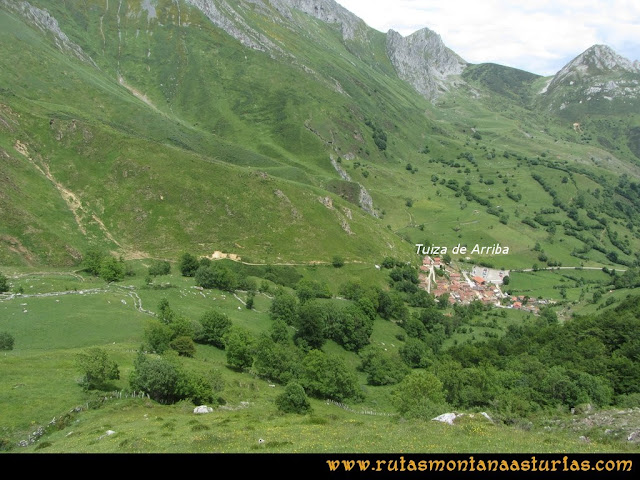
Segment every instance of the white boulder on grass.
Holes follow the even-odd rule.
[[[432,420],[441,422],[453,425],[456,418],[462,415],[458,415],[455,413],[446,413],[438,416],[432,419]]]
[[[199,406],[194,409],[194,414],[205,414],[213,412],[213,408],[209,407],[205,405],[201,405],[203,406]]]

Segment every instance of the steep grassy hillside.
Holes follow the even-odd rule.
[[[128,257],[152,256],[172,258],[185,249],[207,254],[219,249],[256,261],[329,261],[336,253],[349,260],[378,259],[386,253],[411,258],[415,243],[509,245],[510,255],[474,260],[513,267],[568,265],[632,265],[640,245],[638,211],[633,191],[640,170],[632,163],[634,117],[624,120],[589,118],[578,131],[567,121],[535,109],[533,99],[543,78],[495,64],[468,67],[457,86],[431,103],[398,78],[386,52],[386,36],[359,23],[348,36],[343,28],[298,11],[266,6],[247,9],[235,4],[235,26],[224,31],[213,24],[222,18],[183,2],[158,1],[153,4],[133,1],[53,4],[35,1],[1,9],[3,43],[0,139],[5,170],[2,203],[10,220],[2,225],[2,262],[9,264],[75,264],[89,245],[98,244]],[[630,131],[632,136],[617,136],[617,131]],[[48,215],[39,214],[46,202]]]

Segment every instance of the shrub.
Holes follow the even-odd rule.
[[[171,340],[173,335],[173,332],[170,327],[155,319],[150,319],[145,327],[144,336],[145,349],[161,354],[169,349]]]
[[[340,256],[337,255],[333,257],[332,261],[332,265],[336,268],[340,268],[345,265],[343,264],[345,263],[343,258]]]
[[[285,413],[294,413],[303,414],[309,412],[311,409],[311,405],[303,387],[300,384],[293,382],[287,384],[283,393],[277,396],[275,402],[278,409],[279,410]]]
[[[0,332],[0,350],[13,350],[15,340],[14,338],[10,333],[6,332]]]
[[[239,369],[248,368],[253,364],[254,346],[255,342],[254,339],[249,331],[240,327],[233,327],[225,338],[225,344],[227,363],[231,366]]]
[[[191,337],[189,336],[179,336],[170,342],[170,348],[176,351],[180,356],[193,357],[196,352],[196,347]]]
[[[213,310],[209,310],[199,319],[202,326],[202,330],[195,339],[199,343],[209,344],[223,349],[225,346],[224,338],[233,324],[226,314]]]
[[[8,292],[9,291],[9,287],[8,278],[0,272],[0,293]]]
[[[171,268],[171,264],[167,261],[154,261],[150,267],[149,265],[148,272],[151,277],[155,276],[166,275],[170,274]]]
[[[119,379],[119,372],[118,365],[113,361],[109,359],[105,350],[98,348],[92,348],[87,353],[79,354],[77,358],[77,363],[83,374],[81,383],[86,390],[105,388],[109,380],[115,380]]]
[[[102,262],[100,266],[99,275],[101,278],[107,282],[114,282],[123,280],[126,273],[125,270],[124,262],[118,260],[112,257],[106,257]]]
[[[167,404],[171,404],[188,397],[189,389],[189,379],[181,369],[178,364],[163,357],[153,358],[148,357],[140,353],[134,363],[134,370],[130,376],[130,385],[133,390],[147,393],[151,398],[160,403]]]
[[[345,363],[340,357],[326,354],[319,350],[311,350],[304,358],[302,364],[301,383],[310,394],[321,399],[332,399],[338,401],[343,401],[348,399],[359,401],[364,397],[358,383],[357,377],[354,372],[349,369]]]
[[[187,384],[188,395],[193,403],[196,405],[213,404],[216,400],[217,394],[223,390],[224,384],[221,373],[215,369],[207,373],[209,374],[191,373],[188,377],[188,386]]]
[[[394,390],[392,396],[392,400],[395,407],[399,414],[411,418],[429,418],[446,410],[442,382],[432,373],[419,370],[414,370],[401,381]]]
[[[179,268],[182,275],[186,277],[193,277],[199,267],[199,263],[196,257],[188,253],[184,253],[180,259]]]

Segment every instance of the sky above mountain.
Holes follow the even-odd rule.
[[[384,32],[393,29],[405,36],[425,27],[439,34],[447,46],[471,63],[491,62],[518,68],[541,75],[554,75],[567,63],[592,45],[604,43],[629,60],[640,60],[640,3],[636,0],[535,0],[527,2],[515,2],[511,0],[393,0],[336,0],[343,6],[361,18],[370,26]]]

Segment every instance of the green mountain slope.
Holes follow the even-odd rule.
[[[640,246],[637,189],[637,116],[587,113],[577,129],[566,112],[552,109],[565,87],[558,79],[541,92],[547,79],[499,65],[467,65],[430,32],[408,37],[377,32],[334,2],[310,2],[142,1],[0,2],[1,45],[0,138],[4,165],[2,205],[9,220],[0,226],[3,264],[73,264],[89,245],[101,245],[127,257],[154,256],[173,259],[184,249],[207,255],[218,249],[260,262],[328,261],[336,254],[351,260],[377,260],[387,255],[413,259],[414,243],[510,245],[510,255],[474,259],[498,266],[520,267],[566,265],[634,265]],[[36,190],[46,199],[27,195]]]

